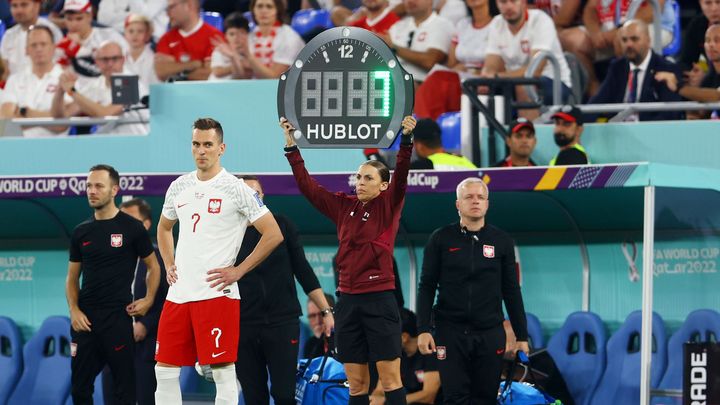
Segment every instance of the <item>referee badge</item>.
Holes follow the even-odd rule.
[[[445,360],[446,358],[446,347],[444,346],[437,346],[436,349],[437,359],[440,360]]]
[[[483,245],[483,256],[487,258],[494,258],[495,256],[495,247],[491,245]]]
[[[111,242],[110,240],[111,247],[116,248],[122,247],[123,243],[123,234],[111,234]]]

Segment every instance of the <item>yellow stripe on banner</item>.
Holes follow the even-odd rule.
[[[534,190],[554,190],[557,186],[561,180],[563,176],[566,171],[566,167],[552,167],[547,169],[547,170],[535,187]]]

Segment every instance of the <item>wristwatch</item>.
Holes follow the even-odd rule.
[[[18,112],[21,117],[27,117],[27,107],[23,106],[18,109]]]
[[[328,307],[320,311],[323,317],[328,316],[326,315],[332,314],[333,310],[333,307]]]

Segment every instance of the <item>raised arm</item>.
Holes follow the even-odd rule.
[[[399,204],[403,201],[407,187],[407,179],[410,166],[410,159],[412,152],[412,133],[417,122],[413,116],[406,116],[402,121],[401,144],[397,157],[396,165],[390,186],[390,189],[393,200],[393,205]]]
[[[333,193],[318,184],[316,180],[310,176],[305,167],[303,159],[292,134],[295,130],[294,126],[284,117],[280,119],[280,125],[283,129],[285,138],[285,146],[286,156],[291,166],[297,185],[301,192],[309,201],[313,206],[329,218],[335,222],[343,205],[345,198],[341,193]]]

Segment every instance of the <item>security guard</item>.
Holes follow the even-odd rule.
[[[414,134],[415,149],[419,159],[412,162],[410,168],[413,169],[429,169],[450,171],[474,169],[476,166],[471,161],[464,157],[445,152],[442,142],[442,134],[441,129],[437,123],[431,119],[420,119],[417,123]]]
[[[518,341],[516,349],[528,352],[526,321],[524,307],[516,271],[513,241],[504,231],[485,223],[489,192],[484,182],[478,178],[467,178],[458,185],[456,205],[461,221],[437,229],[431,236],[425,248],[422,272],[418,296],[418,346],[422,354],[436,353],[446,404],[495,404],[506,345],[506,337],[503,327],[503,300]],[[435,335],[430,334],[431,311],[436,291],[439,291],[438,303],[434,311]]]

